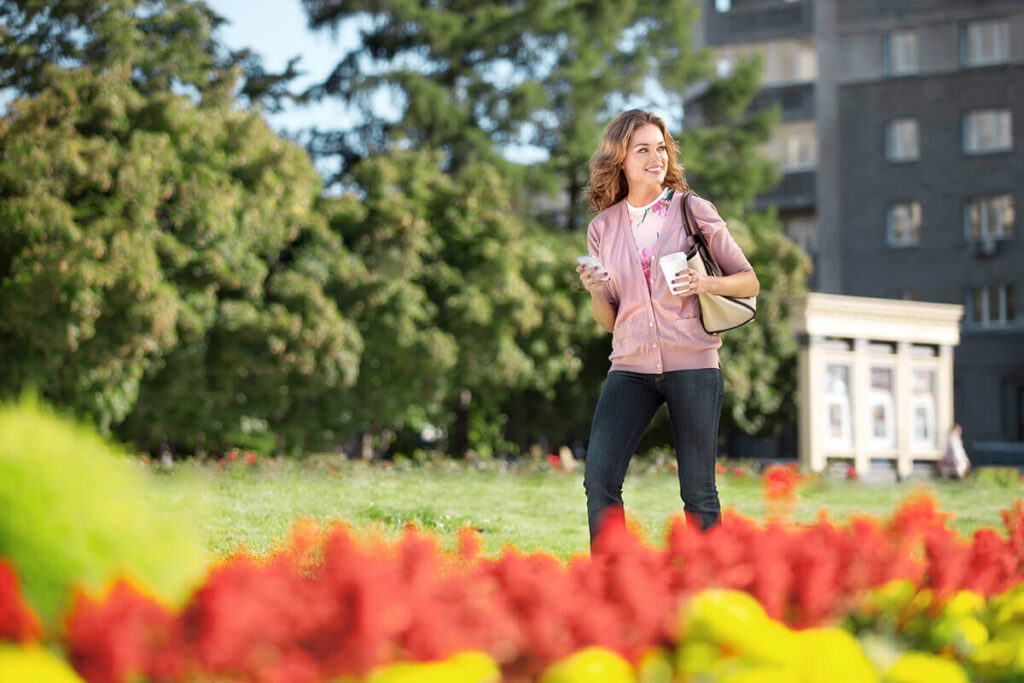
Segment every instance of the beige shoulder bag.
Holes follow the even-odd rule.
[[[710,334],[716,334],[740,327],[752,321],[756,315],[756,297],[738,298],[715,294],[701,293],[698,297],[701,322],[704,329]],[[693,238],[693,246],[687,252],[688,267],[701,275],[722,276],[723,272],[714,259],[704,236],[696,225],[689,203],[692,192],[687,192],[681,199],[684,231]]]

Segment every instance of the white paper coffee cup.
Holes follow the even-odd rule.
[[[659,264],[672,294],[677,295],[688,289],[688,282],[683,282],[673,287],[672,282],[676,278],[676,274],[688,268],[687,257],[684,251],[670,254],[659,257]]]

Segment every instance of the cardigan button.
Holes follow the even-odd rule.
[[[655,326],[654,325],[653,321],[649,321],[649,326],[651,327]]]

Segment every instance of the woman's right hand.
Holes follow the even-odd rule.
[[[579,274],[581,283],[586,290],[592,294],[598,293],[603,290],[605,284],[610,280],[610,276],[599,267],[595,266],[588,268],[582,264],[577,266],[576,271]]]

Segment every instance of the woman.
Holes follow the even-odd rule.
[[[970,462],[964,447],[962,437],[962,426],[956,422],[948,432],[946,449],[943,457],[939,464],[940,474],[944,477],[962,479],[966,476],[970,468]]]
[[[725,277],[702,276],[690,269],[679,270],[670,284],[656,263],[661,256],[689,249],[682,221],[682,201],[689,190],[677,155],[679,150],[661,118],[646,111],[632,110],[618,115],[605,129],[600,145],[590,162],[589,204],[598,214],[588,226],[588,248],[605,269],[577,267],[581,282],[592,297],[592,316],[613,335],[611,365],[596,408],[586,457],[584,481],[592,546],[607,509],[622,506],[622,484],[630,460],[644,432],[661,404],[667,402],[676,450],[681,496],[688,521],[706,529],[720,521],[720,504],[714,477],[718,427],[724,389],[717,351],[722,339],[704,332],[699,319],[696,294],[707,292],[738,297],[757,295],[760,287],[755,273],[711,203],[692,194],[687,198],[693,215]]]

